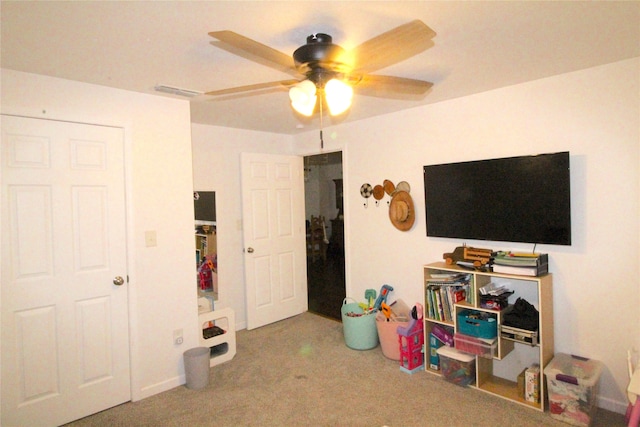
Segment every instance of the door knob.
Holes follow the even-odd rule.
[[[254,251],[255,250],[251,247],[250,246],[247,250],[248,253],[253,253]]]
[[[124,284],[124,281],[123,277],[119,276],[116,276],[113,280],[113,284],[117,286],[120,286]]]

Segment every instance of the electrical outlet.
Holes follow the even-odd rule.
[[[175,345],[181,345],[183,342],[183,330],[181,329],[177,329],[173,331],[173,340]]]

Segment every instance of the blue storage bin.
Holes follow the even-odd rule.
[[[457,326],[458,332],[475,337],[489,339],[497,338],[497,323],[496,315],[494,314],[479,311],[467,310],[461,310],[457,316]]]

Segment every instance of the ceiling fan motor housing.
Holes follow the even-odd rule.
[[[293,57],[296,68],[299,72],[305,75],[316,84],[321,84],[338,74],[348,72],[348,66],[343,62],[345,57],[345,50],[338,45],[332,43],[332,36],[322,33],[317,33],[307,37],[307,44],[300,47],[294,52]]]

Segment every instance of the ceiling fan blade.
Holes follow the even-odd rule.
[[[213,96],[217,96],[248,92],[256,91],[264,89],[275,88],[282,87],[282,89],[287,89],[288,87],[298,83],[298,80],[284,80],[280,81],[277,81],[260,83],[256,84],[248,85],[225,89],[206,92],[205,95]]]
[[[219,40],[219,42],[211,42],[211,44],[234,54],[295,76],[299,75],[296,69],[292,57],[270,47],[229,30],[209,32],[210,36]]]
[[[395,28],[377,36],[363,43],[351,51],[353,62],[355,64],[354,71],[361,72],[370,72],[378,70],[394,64],[413,56],[425,50],[434,44],[431,39],[437,34],[420,20],[415,20]]]
[[[360,81],[354,86],[354,90],[360,95],[400,99],[420,99],[433,85],[433,83],[421,80],[393,76],[375,75],[363,75]]]

